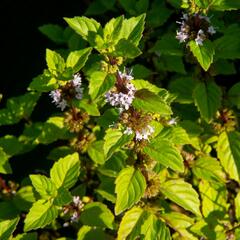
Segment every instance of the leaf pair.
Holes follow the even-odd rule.
[[[72,200],[71,194],[68,191],[69,188],[73,187],[77,180],[80,173],[80,163],[79,158],[77,153],[66,156],[65,158],[61,158],[59,161],[54,164],[50,172],[50,178],[40,175],[30,175],[30,178],[35,189],[40,195],[41,199],[34,203],[29,212],[25,220],[24,230],[29,231],[33,229],[42,228],[47,225],[51,223],[58,215],[58,207],[68,203]]]

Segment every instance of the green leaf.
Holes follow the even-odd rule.
[[[118,235],[117,240],[125,240],[127,239],[132,240],[137,239],[140,237],[145,237],[141,239],[143,239],[170,240],[171,238],[169,230],[164,223],[159,220],[156,216],[138,207],[133,207],[131,210],[127,211],[122,219],[118,232]]]
[[[185,229],[189,227],[194,224],[194,220],[193,218],[186,215],[182,213],[178,212],[171,212],[167,213],[161,214],[161,218],[165,220],[168,225],[174,229],[178,230],[181,229]]]
[[[70,52],[70,53],[67,58],[66,63],[66,67],[68,67],[72,68],[74,73],[78,72],[79,70],[83,68],[92,50],[92,48],[87,48],[77,51]]]
[[[152,141],[144,148],[144,152],[150,156],[151,158],[160,163],[165,167],[169,167],[174,170],[179,172],[183,172],[184,170],[183,158],[175,146],[168,140],[162,139],[162,137],[158,137],[160,138],[156,138]]]
[[[237,73],[236,68],[234,62],[226,59],[217,59],[219,60],[214,60],[214,62],[212,66],[211,67],[211,74],[212,76],[223,75],[233,75]],[[215,56],[216,58],[216,55]]]
[[[77,236],[78,236],[77,240],[91,240],[95,239],[100,240],[105,240],[109,239],[109,236],[100,228],[92,227],[83,225],[79,230]]]
[[[200,237],[204,237],[207,239],[213,239],[222,240],[226,240],[225,229],[224,225],[222,224],[217,224],[220,222],[219,219],[212,218],[210,215],[208,219],[202,219],[196,222],[190,229],[191,231]],[[198,237],[196,240],[199,239]]]
[[[85,17],[83,16],[84,17],[65,18],[64,19],[73,30],[78,34],[82,36],[82,38],[90,42],[90,45],[94,47],[98,44],[96,44],[96,39],[102,36],[102,29],[101,24],[94,20],[95,19]]]
[[[44,34],[46,36],[51,40],[56,43],[61,44],[66,42],[66,40],[64,34],[64,30],[61,26],[54,24],[45,24],[47,25],[43,25],[38,28],[40,32]]]
[[[120,151],[115,153],[105,162],[106,163],[97,169],[103,174],[103,175],[111,177],[116,178],[118,174],[122,169],[126,167],[125,160],[126,162],[127,157],[128,157],[126,153],[122,151]]]
[[[239,59],[240,57],[240,32],[239,34],[240,29],[238,25],[233,24],[228,27],[223,36],[217,39],[213,42],[215,49],[216,52],[215,57],[217,59]]]
[[[165,1],[161,1],[155,0],[153,1],[149,1],[150,4],[151,2],[151,7],[147,13],[147,24],[153,28],[159,27],[163,25],[169,18],[173,12],[173,10],[167,6],[165,5],[169,3],[169,0],[167,2]]]
[[[131,15],[135,15],[141,13],[146,12],[149,4],[149,1],[147,0],[120,0],[119,2],[126,12],[127,12]]]
[[[221,164],[226,172],[228,173],[230,179],[234,179],[238,182],[240,178],[239,176],[240,172],[240,160],[239,162],[240,156],[240,143],[239,145],[240,133],[235,131],[234,131],[229,133],[225,132],[221,133],[221,134],[218,141],[217,148],[218,159],[219,157]]]
[[[148,77],[152,75],[152,71],[148,68],[143,65],[139,64],[137,64],[133,66],[132,69],[133,75],[135,79],[139,79],[143,78],[144,80],[144,78],[147,79]],[[153,85],[148,82],[149,81],[145,81],[151,85]],[[143,79],[142,81],[144,81]],[[153,86],[155,86],[154,84]]]
[[[129,59],[135,58],[141,54],[142,53],[140,49],[133,44],[133,43],[128,40],[124,39],[122,39],[116,44],[115,48],[114,55],[119,56],[126,58],[131,58]]]
[[[15,237],[11,239],[13,240],[37,240],[38,237],[36,232],[31,232],[33,233],[27,233],[19,234]]]
[[[178,73],[185,74],[187,73],[185,69],[185,65],[184,64],[183,59],[181,56],[167,55],[161,55],[161,57],[155,57],[153,58],[153,62],[155,66],[156,69],[161,72],[174,72]]]
[[[98,125],[104,129],[105,130],[107,129],[119,119],[119,112],[118,110],[114,108],[109,108],[111,109],[108,109],[102,114],[101,115],[98,119],[97,121]]]
[[[124,17],[122,16],[120,16],[116,18],[112,18],[105,26],[103,30],[103,32],[104,40],[107,45],[107,46],[111,46],[116,44],[118,42],[122,32],[122,27],[124,19]]]
[[[118,235],[117,240],[125,240],[132,231],[137,224],[140,219],[145,215],[143,209],[142,209],[138,207],[133,207],[133,208],[126,212],[123,217],[120,224],[118,231]]]
[[[195,103],[198,108],[203,119],[208,122],[212,120],[212,119],[215,115],[221,104],[222,93],[220,88],[216,83],[211,81],[211,82],[204,83],[202,82],[197,85],[194,90],[193,96]]]
[[[33,185],[36,191],[40,194],[41,198],[46,199],[48,199],[52,197],[55,197],[57,193],[57,191],[56,187],[52,181],[52,180],[43,175],[30,175],[30,178]]]
[[[169,229],[166,226],[163,222],[159,220],[156,216],[152,214],[148,214],[147,218],[143,219],[143,222],[139,230],[137,229],[136,233],[132,235],[129,239],[132,240],[136,239],[135,235],[140,236],[144,236],[145,239],[150,239],[163,240],[161,239],[167,240],[171,240],[171,237]]]
[[[158,55],[162,55],[179,56],[183,56],[183,49],[181,45],[180,45],[178,41],[173,35],[174,34],[166,34],[161,37],[149,51],[150,52],[154,52]]]
[[[104,145],[104,141],[100,140],[101,141],[96,141],[92,143],[91,144],[88,148],[88,154],[92,160],[96,163],[101,165],[105,163],[105,157],[103,149]]]
[[[67,189],[68,189],[74,186],[78,179],[78,177],[80,173],[80,163],[78,153],[74,153],[72,154],[67,156],[63,158],[61,158],[55,163],[51,169],[50,173],[51,179],[56,186],[58,188],[63,187]]]
[[[158,136],[158,138],[168,139],[168,140],[174,144],[181,144],[179,145],[189,144],[190,142],[189,136],[184,128],[177,126],[173,126],[175,127],[166,127],[162,129]]]
[[[40,143],[44,144],[48,144],[53,142],[59,139],[67,139],[69,135],[69,133],[66,128],[64,123],[64,119],[63,117],[59,117],[55,116],[57,117],[50,117],[44,124],[41,130],[40,135],[36,138],[35,143],[38,144]]]
[[[109,210],[105,204],[98,202],[93,202],[95,203],[90,203],[85,206],[83,211],[80,216],[80,221],[84,224],[89,226],[106,227],[112,229],[113,229],[113,226],[114,216],[110,210]]]
[[[13,199],[13,202],[14,204],[19,210],[27,212],[35,201],[36,201],[33,190],[33,187],[31,186],[23,186],[18,190]]]
[[[8,174],[12,173],[12,169],[11,166],[8,161],[9,157],[3,150],[0,146],[0,173],[7,174]]]
[[[46,52],[46,60],[48,68],[51,73],[56,76],[58,74],[63,72],[65,68],[65,62],[64,60],[59,53],[56,52],[49,49],[47,49]]]
[[[190,211],[198,216],[201,216],[200,209],[199,211],[200,203],[199,198],[197,192],[193,189],[191,184],[185,182],[181,179],[176,179],[178,180],[169,180],[161,184],[161,186],[160,191],[169,199],[185,209],[189,211]]]
[[[57,147],[52,149],[47,157],[47,159],[53,160],[55,161],[68,155],[74,153],[74,151],[71,147],[67,146],[59,146],[61,147]]]
[[[135,98],[133,102],[133,106],[138,109],[148,112],[158,113],[161,114],[166,115],[170,115],[172,112],[170,106],[166,103],[162,97],[146,89],[141,89],[135,93]]]
[[[202,201],[201,206],[202,204],[202,211],[203,215],[205,218],[210,217],[208,216],[214,217],[217,219],[223,219],[227,214],[227,210],[229,206],[227,202],[227,190],[225,186],[223,185],[216,184],[207,182],[208,181],[202,180],[199,185],[199,189]]]
[[[240,109],[240,83],[237,83],[233,85],[228,92],[228,96],[231,103],[232,104],[236,106],[237,106],[238,109]]]
[[[54,200],[54,205],[62,207],[64,205],[65,205],[69,204],[72,200],[73,198],[70,192],[63,187],[60,187],[57,191],[57,195]]]
[[[225,182],[225,176],[219,163],[217,160],[217,159],[211,157],[205,156],[207,157],[203,157],[199,158],[195,161],[194,162],[192,169],[193,172],[198,178],[207,180],[208,181],[221,182]]]
[[[104,137],[104,143],[103,148],[105,156],[107,159],[111,157],[113,154],[113,153],[117,151],[123,146],[130,141],[133,137],[132,135],[127,135],[122,133],[122,131],[117,129],[110,128],[106,131],[106,135]]]
[[[5,153],[9,156],[13,156],[19,154],[20,154],[23,149],[24,145],[22,142],[20,142],[18,138],[14,136],[10,135],[5,135],[5,136],[0,138],[0,147],[2,147]]]
[[[167,90],[158,87],[153,84],[152,84],[148,81],[140,79],[133,79],[135,80],[131,80],[131,81],[134,85],[137,90],[145,89],[149,90],[149,91],[154,93],[157,94],[162,92],[164,96],[164,93],[168,94]],[[134,75],[135,77],[135,74]]]
[[[197,59],[197,60],[203,69],[206,71],[208,70],[210,66],[213,62],[213,57],[215,53],[214,47],[211,41],[207,40],[204,41],[202,46],[199,45],[194,41],[193,40],[189,42],[190,49],[193,54]]]
[[[11,98],[7,100],[7,103],[6,108],[0,110],[0,126],[3,125],[9,125],[18,123],[22,118],[28,119],[30,116],[41,94],[37,93],[31,92],[20,96]]]
[[[1,240],[7,240],[11,239],[11,236],[15,229],[19,221],[19,217],[9,220],[0,221],[0,232]]]
[[[131,207],[140,200],[144,193],[146,186],[146,182],[144,177],[140,171],[131,167],[127,167],[122,170],[119,174],[116,180],[116,186],[115,191],[117,195],[115,209],[115,214],[118,215],[124,211],[125,210]]]
[[[194,87],[196,86],[197,82],[196,80],[191,77],[180,77],[182,78],[177,78],[177,79],[170,82],[169,88],[170,92],[176,95],[176,100],[174,100],[180,103],[187,104],[188,104],[193,102],[193,98],[192,96]]]
[[[90,96],[82,96],[84,97],[80,101],[76,99],[73,101],[73,105],[78,108],[82,109],[87,112],[90,116],[100,116],[100,111],[99,113],[98,107],[96,103],[90,99]]]
[[[58,215],[58,211],[56,207],[53,205],[51,201],[41,200],[37,200],[39,201],[35,202],[27,215],[24,222],[24,231],[26,232],[35,229],[42,228],[54,221]]]
[[[113,203],[117,202],[116,201],[116,197],[114,192],[115,188],[114,179],[115,178],[104,176],[105,175],[101,176],[101,183],[96,191],[99,194],[105,199]]]
[[[113,75],[107,74],[106,72],[96,71],[91,74],[89,80],[89,94],[93,100],[101,96],[105,93],[111,88],[113,87],[116,80],[115,76]]]
[[[238,192],[238,193],[235,199],[234,199],[236,211],[236,218],[239,222],[240,220],[240,192]]]
[[[5,221],[4,220],[16,218],[19,214],[19,209],[17,209],[15,205],[12,200],[8,200],[6,201],[1,201],[0,204],[0,210],[1,208],[0,215],[0,224],[1,226],[1,221]]]
[[[222,11],[231,10],[235,10],[240,8],[240,3],[239,1],[231,0],[212,0],[210,6],[211,9],[213,10]]]
[[[41,92],[48,92],[57,88],[58,87],[56,78],[43,74],[41,74],[34,78],[33,79],[28,88],[28,90],[31,90]]]
[[[120,39],[124,38],[131,42],[136,46],[138,46],[140,39],[141,41],[143,31],[144,29],[145,20],[146,14],[142,14],[137,17],[133,17],[129,19],[125,19],[123,23],[122,30],[121,34]]]

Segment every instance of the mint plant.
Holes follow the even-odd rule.
[[[240,136],[239,127],[240,87],[239,82],[226,84],[220,82],[221,78],[237,77],[239,73],[240,43],[240,25],[237,21],[240,5],[237,1],[216,0],[150,1],[146,0],[134,1],[125,0],[104,2],[96,0],[89,5],[85,16],[63,18],[68,23],[65,27],[49,24],[39,27],[40,31],[56,43],[56,50],[46,49],[46,69],[31,81],[25,94],[8,99],[5,107],[0,110],[0,126],[24,123],[24,129],[20,135],[7,135],[0,137],[0,239],[76,239],[80,240],[107,239],[129,240],[133,239],[186,240],[207,239],[225,240],[240,239],[240,162]],[[40,161],[50,161],[51,168],[40,169],[17,181],[11,166],[11,161],[37,149],[44,145],[48,151],[48,157]],[[48,99],[54,109],[43,123],[30,117],[41,98]],[[123,9],[127,13],[111,19],[103,24],[90,16]],[[35,161],[36,170],[40,167]]]

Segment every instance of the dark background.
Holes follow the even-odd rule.
[[[41,73],[45,66],[45,48],[55,48],[54,44],[43,35],[42,35],[38,29],[39,26],[50,23],[67,26],[62,17],[70,17],[82,15],[90,1],[74,0],[63,1],[59,0],[51,0],[47,1],[43,0],[0,0],[1,20],[1,31],[0,35],[1,41],[1,84],[0,91],[3,95],[3,104],[8,97],[16,96],[24,93],[32,78]]]
[[[0,108],[3,108],[8,98],[20,95],[27,92],[27,88],[33,78],[42,73],[43,69],[46,68],[45,55],[46,48],[56,49],[57,45],[52,42],[38,30],[38,27],[48,23],[55,24],[59,24],[63,26],[67,26],[62,17],[82,16],[91,1],[74,0],[62,1],[51,0],[47,1],[43,0],[0,0],[0,7],[1,12],[0,16],[1,30],[0,36],[1,42],[1,62],[0,67],[1,75],[0,93],[4,95],[0,104]],[[32,151],[26,154],[12,157],[10,160],[14,175],[4,176],[12,178],[18,181],[32,173],[39,171],[44,173],[45,169],[49,169],[52,165],[52,161],[46,161],[49,150],[55,146],[55,142],[49,146],[41,145],[36,148]],[[57,110],[51,102],[49,97],[44,94],[39,101],[33,113],[32,120],[45,121],[49,115],[49,112],[53,112]],[[18,136],[23,132],[25,122],[21,120],[18,124],[0,127],[0,137],[8,134]]]

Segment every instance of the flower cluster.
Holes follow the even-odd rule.
[[[213,26],[211,24],[210,26],[210,21],[209,17],[198,14],[191,15],[185,14],[184,13],[181,19],[181,22],[176,22],[180,24],[180,29],[177,33],[176,37],[180,42],[180,43],[192,40],[195,40],[196,44],[199,45],[203,45],[203,41],[208,38],[210,37],[208,36],[215,34],[216,32]]]
[[[79,100],[81,100],[83,95],[83,88],[81,88],[81,79],[80,74],[75,74],[72,80],[68,82],[63,86],[62,86],[58,89],[51,91],[49,95],[51,96],[53,104],[54,102],[55,104],[55,105],[63,111],[68,105],[68,103],[71,99],[75,98]]]
[[[152,126],[148,125],[146,127],[140,130],[136,130],[135,134],[135,139],[138,141],[145,140],[149,140],[149,136],[154,132],[154,128]],[[133,130],[129,127],[127,127],[124,132],[124,134],[125,134],[129,135],[133,133]]]
[[[80,212],[83,210],[84,204],[80,199],[80,197],[78,196],[73,196],[73,199],[71,204],[64,207],[63,210],[63,214],[70,214],[70,222],[65,222],[63,226],[66,227],[70,225],[70,223],[78,222],[80,216]]]
[[[117,74],[117,80],[115,85],[114,88],[107,92],[105,96],[106,98],[106,102],[110,103],[110,105],[117,107],[119,107],[120,112],[122,112],[124,110],[128,110],[131,105],[133,101],[136,90],[133,84],[130,82],[133,78],[131,74],[132,73],[126,73],[126,71],[122,72],[118,71]]]
[[[145,140],[149,140],[149,137],[153,134],[154,130],[154,128],[149,124],[152,120],[151,116],[142,112],[140,112],[131,107],[127,112],[123,112],[121,116],[121,119],[124,124],[126,127],[126,128],[123,133],[127,135],[131,135],[131,134],[135,133],[135,139],[138,141]]]

